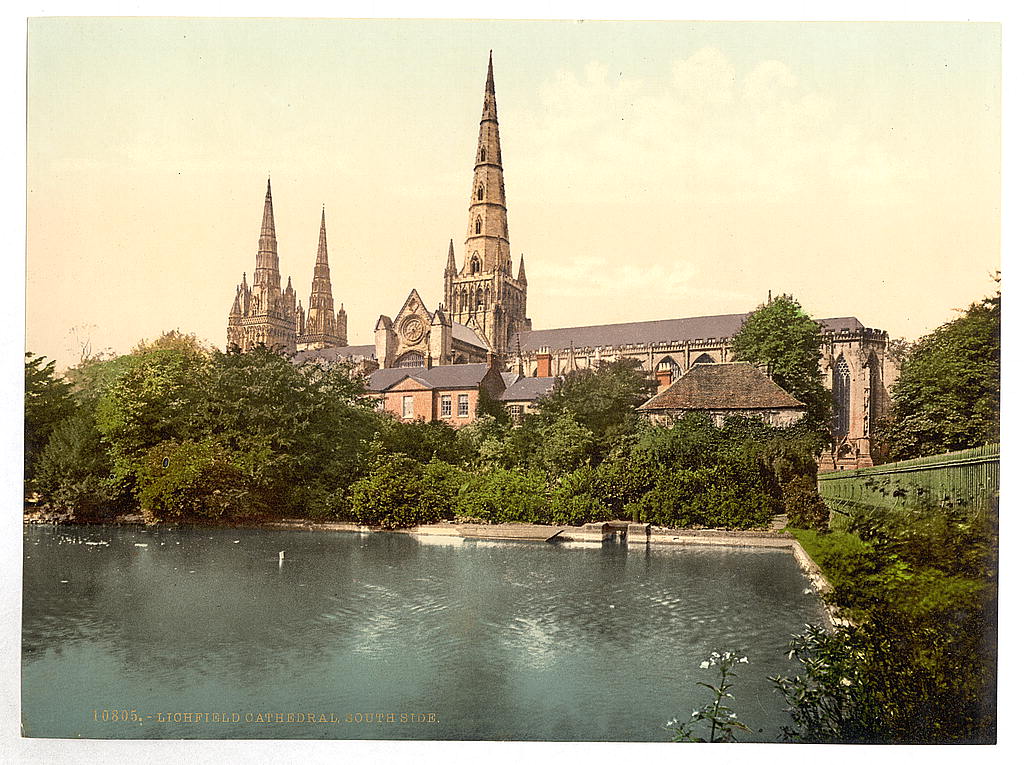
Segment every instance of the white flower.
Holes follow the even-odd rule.
[[[738,715],[734,712],[731,712],[729,715],[730,718],[736,718],[737,716]]]
[[[691,717],[693,717],[694,718],[699,716],[699,710],[695,709],[692,712]]]
[[[708,661],[705,661],[701,662],[700,667],[702,669],[708,669],[710,665]]]
[[[843,677],[840,682],[842,686],[851,686],[852,682],[849,678]]]
[[[674,727],[679,724],[678,723],[678,718],[674,718],[666,722],[666,727]]]
[[[745,657],[743,657],[739,659],[739,663],[749,663],[747,657],[743,656]]]

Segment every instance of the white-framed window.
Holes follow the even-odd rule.
[[[411,395],[404,395],[402,398],[402,417],[405,419],[411,419],[414,415],[414,397]]]
[[[451,395],[441,395],[441,417],[452,417],[452,399]]]
[[[469,394],[458,394],[458,417],[469,417]]]

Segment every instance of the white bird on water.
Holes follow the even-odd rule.
[[[283,565],[285,557],[285,551],[280,551],[279,554],[279,567]]]

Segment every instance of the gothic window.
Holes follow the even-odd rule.
[[[850,416],[850,369],[842,354],[834,365],[832,383],[832,389],[834,413],[833,434],[836,441],[841,441],[848,435]]]
[[[478,215],[475,222],[475,233],[480,235],[482,228],[482,220]]]
[[[480,152],[480,160],[481,162],[486,161],[486,147],[482,146],[481,145]]]
[[[477,200],[483,200],[484,196],[484,184],[479,184],[477,191]]]
[[[714,363],[714,359],[707,353],[703,353],[693,361],[693,365],[700,364]]]
[[[400,356],[396,361],[395,366],[399,368],[418,368],[424,366],[424,359],[423,355],[415,351],[408,351]]]
[[[869,386],[868,411],[868,422],[866,423],[865,434],[870,436],[872,427],[875,426],[881,416],[883,386],[882,384],[880,363],[876,355],[872,351],[868,360]]]
[[[482,289],[478,286],[476,293],[476,304],[478,310],[484,308],[484,294]]]
[[[470,267],[470,274],[476,274],[480,272],[480,261],[476,252],[474,252],[471,260]]]

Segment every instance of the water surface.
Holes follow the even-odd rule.
[[[748,656],[734,689],[738,716],[758,732],[743,739],[772,741],[788,719],[766,676],[797,669],[785,656],[789,636],[823,617],[820,604],[788,551],[714,547],[628,548],[620,544],[560,546],[530,542],[498,542],[392,534],[216,529],[150,529],[95,527],[30,527],[25,530],[23,649],[23,732],[29,736],[111,738],[309,738],[666,741],[669,718],[685,718],[708,698],[693,683],[714,678],[697,665],[713,650],[737,650]],[[109,710],[127,710],[129,721],[110,720]]]

